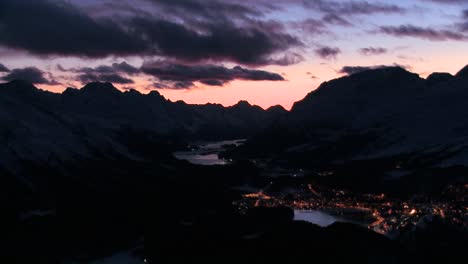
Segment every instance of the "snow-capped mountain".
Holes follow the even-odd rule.
[[[25,160],[47,162],[54,160],[71,160],[98,155],[121,155],[135,160],[142,157],[131,146],[140,141],[147,142],[169,137],[173,140],[186,139],[237,138],[246,137],[266,127],[287,111],[283,109],[266,110],[243,101],[231,107],[213,104],[201,105],[190,105],[183,102],[170,102],[155,91],[145,95],[133,90],[122,92],[109,83],[91,83],[80,89],[68,88],[62,95],[41,90],[29,83],[22,81],[14,81],[0,85],[0,141],[4,147],[0,151],[1,165],[10,168],[17,161]]]

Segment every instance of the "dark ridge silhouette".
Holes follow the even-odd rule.
[[[81,93],[97,96],[114,95],[118,95],[122,94],[122,92],[113,86],[112,83],[106,82],[107,83],[97,82],[91,82],[86,85],[82,88],[80,90]]]
[[[452,79],[454,76],[449,73],[432,73],[426,79],[429,85],[433,85],[446,82],[452,80]]]
[[[395,171],[404,171],[406,175],[413,175],[404,187],[408,190],[427,189],[437,186],[441,188],[450,182],[468,178],[467,174],[447,170],[445,176],[435,172],[433,168],[451,168],[455,166],[468,167],[468,117],[464,106],[468,96],[468,84],[464,78],[467,66],[454,77],[447,73],[435,73],[424,79],[400,67],[389,67],[364,71],[323,83],[318,89],[308,94],[303,100],[296,102],[290,112],[272,126],[250,140],[243,146],[225,153],[226,157],[243,159],[248,158],[262,158],[273,159],[272,164],[286,164],[318,170],[325,168],[341,166],[341,174],[334,179],[334,183],[345,184],[349,187],[363,187],[375,191],[379,186],[387,189],[394,185],[388,183],[389,175]],[[401,180],[395,180],[395,189],[403,192]],[[430,181],[414,181],[426,176]],[[371,171],[375,168],[374,173],[361,173]]]
[[[468,66],[467,64],[464,68],[459,71],[456,75],[456,77],[466,79],[468,78]]]
[[[248,137],[266,128],[282,115],[286,113],[285,109],[266,110],[243,101],[231,107],[224,107],[220,105],[190,105],[183,102],[172,102],[167,100],[156,91],[144,95],[134,90],[122,92],[109,83],[92,82],[80,89],[67,88],[61,95],[41,90],[26,81],[14,81],[0,85],[0,98],[2,114],[0,128],[15,140],[9,140],[10,148],[0,153],[3,158],[17,160],[47,160],[51,155],[55,155],[60,159],[72,159],[76,156],[93,158],[96,151],[108,152],[107,148],[129,157],[135,154],[128,151],[116,135],[128,128],[136,132],[163,138],[180,138],[180,143],[197,139],[210,139],[243,138]],[[13,116],[22,122],[15,122],[9,119]]]
[[[267,111],[272,112],[283,113],[287,112],[284,108],[283,106],[279,105],[274,105],[276,106],[272,106],[267,109]]]
[[[38,89],[31,83],[27,81],[20,80],[16,80],[5,84],[3,84],[2,91],[8,93],[8,94],[27,95],[32,95],[37,93]]]

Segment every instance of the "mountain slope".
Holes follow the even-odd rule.
[[[155,91],[145,95],[133,90],[122,93],[109,83],[91,83],[80,89],[68,88],[62,95],[40,90],[29,83],[21,81],[15,81],[0,85],[0,140],[6,147],[0,151],[2,165],[10,167],[18,160],[47,161],[51,159],[66,160],[89,158],[98,155],[122,155],[132,159],[144,158],[132,148],[127,144],[137,145],[138,141],[144,141],[147,149],[151,147],[150,141],[156,141],[169,138],[173,140],[232,138],[247,137],[265,128],[286,111],[269,111],[242,101],[237,105],[226,108],[220,105],[190,105],[183,102],[170,102]]]
[[[309,125],[316,126],[320,129],[328,125],[339,128],[341,134],[353,132],[361,133],[372,130],[378,132],[379,143],[389,143],[384,149],[368,149],[369,154],[395,154],[420,150],[441,145],[447,146],[466,140],[467,132],[463,130],[463,126],[468,124],[468,120],[464,106],[468,93],[463,79],[452,79],[432,85],[427,81],[400,68],[387,68],[357,74],[328,83],[320,87],[317,91],[310,94],[302,101],[296,104],[291,111],[291,121],[303,121]]]
[[[399,67],[391,67],[362,72],[323,83],[318,89],[310,93],[302,100],[296,103],[283,121],[275,124],[265,133],[250,141],[246,153],[261,153],[265,157],[265,148],[273,152],[270,156],[279,155],[280,159],[293,160],[295,156],[311,164],[389,158],[406,155],[428,159],[431,166],[468,165],[468,111],[466,111],[466,102],[468,98],[468,78],[466,74],[466,67],[456,75],[437,73],[424,79]],[[270,147],[268,142],[277,142],[276,146]]]

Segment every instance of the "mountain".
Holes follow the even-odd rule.
[[[338,259],[388,259],[392,262],[408,258],[399,244],[364,229],[345,224],[338,224],[322,229],[311,224],[292,221],[293,212],[287,208],[248,210],[246,215],[239,213],[240,192],[232,186],[271,186],[277,179],[269,174],[269,169],[285,166],[305,168],[303,182],[315,181],[349,186],[370,187],[374,193],[390,186],[397,192],[414,194],[415,186],[446,186],[448,179],[467,175],[466,166],[455,167],[450,165],[465,165],[468,128],[468,116],[465,106],[468,95],[468,79],[464,70],[454,76],[447,74],[436,74],[426,80],[397,67],[363,72],[327,82],[295,104],[290,113],[278,106],[263,110],[244,101],[228,108],[217,104],[196,105],[168,101],[156,91],[144,95],[134,90],[122,92],[108,83],[91,83],[80,89],[69,88],[61,94],[43,91],[26,82],[16,81],[0,85],[0,141],[3,147],[0,151],[0,208],[6,217],[0,229],[5,238],[1,245],[11,263],[85,263],[123,251],[142,259],[181,259],[220,260],[212,249],[217,249],[223,256],[234,248],[243,253],[232,260],[238,262],[253,256],[266,256],[265,260],[288,262],[294,252],[305,252],[312,247],[321,255]],[[262,157],[273,164],[238,162],[224,166],[199,166],[175,159],[170,152],[187,140],[240,138],[251,137],[247,144],[231,153],[243,157]],[[415,238],[429,244],[418,255],[431,259],[427,252],[447,252],[439,243],[459,254],[461,242],[428,237],[423,233]],[[449,170],[427,169],[434,166],[447,166]],[[326,173],[309,175],[312,169]],[[413,176],[400,176],[402,172],[411,172]],[[264,244],[263,250],[253,245],[260,243]],[[443,235],[446,229],[436,229]]]
[[[464,68],[459,71],[456,75],[456,77],[460,79],[465,79],[465,81],[468,77],[468,66],[467,64]]]
[[[171,154],[174,149],[183,146],[190,140],[205,140],[223,138],[244,138],[263,130],[287,112],[279,106],[267,111],[243,101],[231,107],[213,104],[197,105],[168,101],[155,90],[146,95],[133,90],[122,92],[109,83],[91,83],[80,89],[68,88],[61,94],[40,90],[30,83],[22,81],[14,81],[0,85],[0,155],[0,210],[6,215],[5,222],[0,229],[5,238],[1,245],[13,263],[76,263],[90,263],[94,259],[113,254],[121,249],[142,251],[144,237],[148,229],[148,217],[155,212],[161,217],[161,201],[171,205],[167,198],[178,191],[183,183],[189,186],[184,194],[192,200],[203,193],[212,200],[221,200],[224,181],[238,181],[238,175],[245,175],[246,170],[230,167],[207,171],[203,168],[175,159]],[[202,203],[192,207],[203,212]],[[152,224],[158,226],[159,217]],[[212,197],[217,190],[221,193]],[[71,258],[70,262],[62,262]]]
[[[244,138],[260,131],[270,125],[276,119],[287,111],[279,107],[268,111],[242,101],[231,107],[213,104],[201,105],[190,105],[183,102],[170,102],[154,90],[146,96],[134,90],[122,92],[109,83],[91,83],[80,89],[68,88],[61,94],[43,91],[24,81],[14,81],[0,85],[0,140],[6,147],[0,151],[1,165],[9,166],[16,160],[47,161],[53,157],[62,160],[66,160],[87,157],[97,153],[104,155],[123,155],[133,159],[138,158],[139,154],[128,148],[128,143],[134,144],[141,140],[171,139],[176,140],[231,138]]]
[[[447,164],[454,163],[468,165],[468,161],[465,150],[468,145],[468,116],[464,106],[468,96],[468,78],[463,75],[463,70],[455,77],[451,77],[446,74],[431,75],[427,80],[398,67],[393,67],[363,72],[322,84],[319,88],[294,105],[289,116],[289,125],[300,124],[312,130],[314,134],[323,134],[329,140],[335,140],[352,135],[368,137],[369,141],[359,146],[350,153],[350,158],[361,158],[380,157],[413,153],[427,153],[446,152],[448,158],[440,161]]]
[[[468,166],[468,112],[465,107],[468,97],[468,77],[466,67],[454,76],[447,73],[435,73],[424,79],[413,73],[399,67],[390,67],[365,71],[326,82],[306,96],[303,100],[296,102],[290,112],[263,133],[248,141],[247,145],[226,154],[235,157],[265,158],[277,164],[284,164],[315,169],[326,168],[347,167],[348,178],[358,180],[353,174],[364,174],[368,177],[392,177],[398,175],[415,173],[424,169],[463,167]],[[375,175],[361,172],[377,166]]]
[[[116,195],[120,190],[128,188],[137,193],[147,180],[148,173],[159,175],[171,168],[180,166],[172,156],[174,149],[185,147],[189,140],[205,140],[246,138],[263,130],[287,112],[281,108],[267,110],[242,102],[229,108],[214,104],[200,105],[192,105],[181,102],[171,102],[155,91],[145,95],[133,90],[122,92],[109,83],[91,83],[80,89],[68,88],[61,94],[40,90],[30,83],[22,81],[0,84],[0,142],[3,146],[0,150],[0,206],[11,204],[17,209],[41,207],[57,199],[56,195],[67,196],[63,191],[69,189],[68,193],[89,191],[91,197],[105,190],[114,190]]]

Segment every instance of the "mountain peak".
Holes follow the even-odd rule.
[[[430,86],[431,85],[441,83],[451,80],[453,77],[454,76],[449,73],[443,72],[435,72],[431,74],[426,79]]]
[[[400,67],[385,67],[368,70],[322,83],[317,89],[311,92],[302,100],[295,103],[290,112],[298,114],[294,117],[301,119],[326,118],[334,113],[337,115],[349,115],[351,110],[355,110],[362,109],[365,105],[369,105],[384,99],[382,103],[389,103],[392,98],[398,99],[403,96],[410,96],[418,92],[423,85],[423,81],[418,74],[412,73]],[[337,111],[337,105],[346,106],[350,111]],[[316,109],[322,109],[320,112]]]
[[[162,95],[158,92],[159,91],[153,90],[152,91],[148,93],[148,95],[153,96],[158,96],[158,97]]]
[[[234,106],[244,107],[248,107],[252,106],[248,101],[244,100],[241,100],[236,104]]]
[[[464,68],[459,71],[456,75],[457,78],[467,78],[468,80],[468,66],[467,64]]]
[[[19,94],[24,95],[30,95],[36,93],[39,89],[32,84],[31,82],[20,80],[16,80],[7,83],[1,84],[0,87],[2,87],[2,90],[6,90],[11,93]]]
[[[354,74],[351,76],[371,76],[380,78],[383,77],[388,77],[395,78],[395,76],[411,76],[418,75],[410,72],[404,68],[400,66],[389,66],[387,67],[380,67],[373,69],[371,69]]]
[[[64,92],[61,94],[68,95],[75,95],[79,93],[79,89],[71,87],[67,87],[69,88],[66,88]]]
[[[128,90],[124,92],[124,94],[129,95],[135,96],[139,96],[142,95],[138,90],[134,89],[128,89]]]
[[[153,90],[146,95],[150,98],[156,99],[162,101],[166,101],[166,98],[163,96],[157,91],[155,90]]]
[[[112,85],[112,83],[106,82],[107,83],[97,82],[91,82],[84,86],[81,90],[84,93],[94,94],[105,95],[118,95],[122,94],[119,90]]]
[[[279,105],[276,105],[272,106],[265,110],[268,112],[281,113],[286,113],[287,111],[283,106]]]

